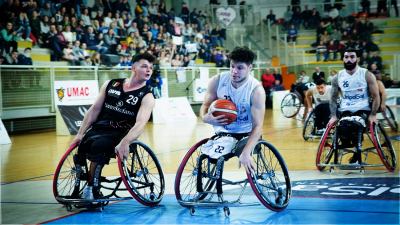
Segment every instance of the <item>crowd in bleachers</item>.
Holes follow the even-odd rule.
[[[226,37],[225,30],[217,26],[213,27],[208,21],[205,13],[194,8],[190,10],[187,4],[183,2],[179,14],[173,9],[167,10],[164,0],[156,1],[137,0],[128,4],[128,0],[105,0],[97,1],[94,7],[90,8],[79,0],[69,1],[29,0],[8,0],[0,6],[1,13],[0,17],[0,36],[1,56],[7,57],[18,48],[17,44],[19,40],[31,41],[34,46],[51,49],[51,61],[66,60],[72,65],[89,65],[116,64],[124,66],[134,54],[147,51],[157,56],[161,66],[173,66],[180,67],[193,65],[196,59],[200,59],[204,63],[211,62],[218,66],[225,66],[227,62],[227,53],[224,48],[224,41]]]

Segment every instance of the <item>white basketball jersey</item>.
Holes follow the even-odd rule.
[[[341,70],[338,74],[338,85],[341,91],[342,96],[340,104],[339,111],[346,111],[355,112],[361,110],[366,110],[370,111],[371,110],[369,102],[368,85],[365,77],[366,75],[367,69],[358,67],[353,75],[348,74],[345,70]]]
[[[312,92],[315,103],[315,105],[318,105],[322,103],[329,103],[329,102],[331,98],[331,87],[330,85],[326,85],[325,89],[325,93],[322,95],[318,92],[316,87],[312,87]]]
[[[217,95],[218,99],[228,99],[235,103],[238,110],[238,115],[236,121],[228,125],[222,126],[214,126],[215,133],[222,133],[220,132],[229,133],[247,133],[251,132],[252,128],[251,102],[251,98],[253,91],[260,83],[253,76],[249,76],[246,82],[237,89],[232,86],[230,72],[224,72],[220,74],[218,87],[217,90]]]

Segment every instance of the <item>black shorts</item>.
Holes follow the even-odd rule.
[[[82,140],[78,148],[78,152],[80,156],[85,156],[89,160],[101,164],[108,164],[111,158],[111,157],[115,158],[115,146],[119,144],[120,140],[125,136],[125,133],[120,130],[112,129],[98,128],[94,129],[88,130]]]

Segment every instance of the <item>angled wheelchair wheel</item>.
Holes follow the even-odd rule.
[[[182,202],[187,202],[199,200],[202,200],[209,194],[205,193],[198,194],[197,190],[197,176],[199,171],[197,166],[198,162],[198,159],[201,154],[201,146],[209,140],[207,139],[203,139],[190,148],[184,157],[180,165],[176,174],[174,187],[176,199],[183,206]],[[201,182],[202,184],[203,191],[211,191],[215,186],[216,181],[209,178],[210,173],[212,176],[216,171],[216,165],[211,163],[209,168],[206,160],[202,160],[201,170],[202,178]]]
[[[302,135],[303,133],[303,139],[306,141],[313,138],[313,137],[316,133],[315,120],[315,114],[313,110],[308,116],[304,123],[303,130]]]
[[[336,139],[335,130],[335,126],[336,125],[332,124],[328,126],[323,135],[321,138],[318,148],[316,159],[316,166],[319,171],[323,171],[326,167],[326,164],[330,163],[331,161],[335,151],[334,147],[334,143]]]
[[[395,170],[397,162],[396,155],[392,144],[386,132],[382,126],[382,125],[378,123],[379,124],[371,124],[370,127],[369,131],[372,138],[372,141],[376,149],[378,154],[384,165],[389,172],[393,172]]]
[[[87,184],[88,166],[87,168],[88,163],[87,159],[85,164],[78,167],[76,166],[74,161],[74,157],[77,157],[78,148],[76,147],[79,145],[74,145],[69,147],[62,157],[59,163],[56,168],[53,179],[53,192],[54,196],[59,203],[66,203],[70,199],[76,199],[80,197],[84,188]]]
[[[395,116],[392,110],[389,106],[386,106],[386,109],[384,113],[382,113],[384,118],[385,119],[384,124],[388,126],[393,130],[391,131],[398,131],[398,124],[396,120]]]
[[[118,166],[122,180],[130,194],[140,203],[147,206],[156,206],[161,200],[165,190],[165,184],[164,175],[160,163],[151,149],[146,145],[138,141],[136,141],[130,144],[129,154],[127,160],[122,160],[118,156]]]
[[[255,171],[251,174],[246,173],[251,187],[256,196],[263,205],[269,209],[275,211],[280,211],[286,208],[289,202],[291,195],[291,185],[287,167],[283,158],[275,147],[269,143],[261,139],[257,144],[252,154],[253,159],[256,165]]]
[[[292,117],[296,116],[299,111],[302,104],[300,99],[297,94],[291,93],[287,93],[289,94],[285,95],[281,102],[281,111],[284,116],[288,118],[292,118]]]

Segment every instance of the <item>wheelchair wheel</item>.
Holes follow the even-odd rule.
[[[326,166],[321,164],[327,164],[331,161],[334,151],[334,140],[336,139],[335,135],[335,131],[334,124],[330,124],[327,128],[322,137],[319,144],[316,159],[316,164],[317,168],[320,172],[324,170]]]
[[[147,206],[155,206],[160,202],[163,196],[165,188],[165,184],[164,175],[160,163],[151,149],[146,145],[136,140],[135,142],[131,143],[128,158],[122,161],[117,155],[119,169],[122,180],[130,194],[140,203]]]
[[[199,196],[197,190],[197,176],[198,172],[197,165],[198,159],[201,154],[200,147],[209,140],[207,139],[203,139],[190,148],[184,157],[178,169],[175,180],[175,184],[174,189],[176,198],[181,205],[186,206],[181,203],[182,201],[187,202],[199,200],[203,200],[207,195],[207,193],[203,193]],[[213,175],[216,171],[216,165],[211,163],[208,169],[207,160],[202,160],[201,170],[202,176],[202,183],[204,191],[210,191],[215,185],[216,181],[209,178],[208,176],[209,174]]]
[[[74,156],[77,155],[78,150],[77,145],[74,145],[69,147],[62,157],[56,169],[53,179],[53,192],[54,196],[59,203],[65,203],[69,199],[76,199],[80,197],[84,188],[87,184],[88,165],[89,161],[86,161],[86,165],[82,165],[81,168],[76,168],[74,161]],[[79,186],[74,184],[77,181],[78,175],[80,182]]]
[[[308,116],[306,120],[305,121],[303,128],[303,138],[306,142],[307,141],[313,137],[315,135],[316,131],[315,122],[315,118],[314,111],[312,111]]]
[[[292,117],[296,116],[299,111],[302,104],[300,99],[297,94],[291,93],[289,93],[283,97],[281,104],[281,111],[284,116],[288,118],[292,118]]]
[[[386,110],[383,114],[383,116],[385,120],[385,124],[387,124],[392,130],[393,131],[398,131],[398,125],[394,114],[392,110],[389,106],[386,106]]]
[[[390,140],[388,136],[380,123],[376,124],[371,124],[370,126],[370,130],[369,130],[374,146],[376,149],[378,154],[384,165],[389,172],[393,172],[395,170],[397,161],[396,162],[396,157],[394,149]]]
[[[252,156],[256,165],[254,173],[247,175],[250,185],[253,191],[262,204],[269,209],[275,211],[280,211],[286,208],[289,202],[291,195],[291,185],[287,167],[282,157],[277,149],[269,143],[261,139],[257,144],[253,152]]]

